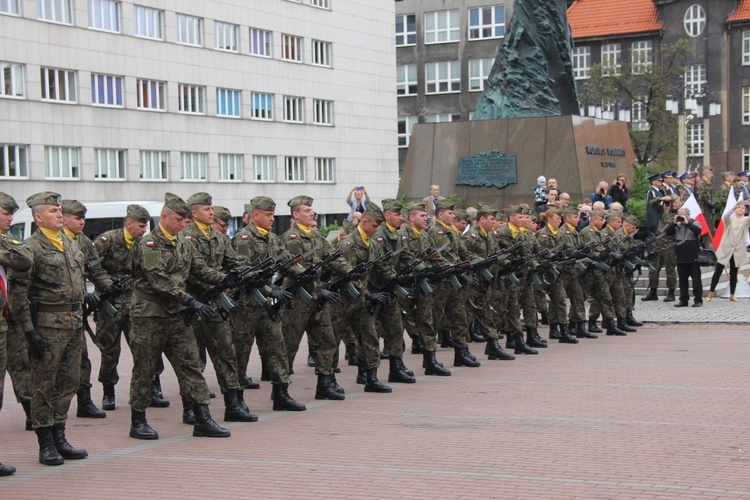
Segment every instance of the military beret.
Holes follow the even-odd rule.
[[[383,224],[385,222],[385,218],[383,212],[380,207],[376,204],[372,202],[367,202],[365,211],[362,215],[363,217],[367,217],[371,219],[379,224]]]
[[[734,172],[728,171],[724,171],[726,172],[722,172],[722,178],[726,179],[727,178],[732,177],[735,175]]]
[[[425,203],[424,203],[420,201],[416,202],[412,202],[407,205],[407,211],[411,212],[412,211],[422,211],[426,212],[427,210]]]
[[[203,192],[199,192],[194,194],[187,199],[187,205],[191,207],[194,205],[213,205],[211,195],[207,193]]]
[[[738,177],[748,177],[748,172],[746,171],[742,171],[737,174]]]
[[[356,226],[350,221],[346,219],[345,219],[342,224],[342,231],[347,234],[351,234],[352,232],[356,230]]]
[[[436,209],[441,209],[454,210],[455,208],[456,203],[452,201],[445,199],[443,200],[439,200],[435,203]]]
[[[167,192],[165,195],[165,204],[164,206],[172,210],[179,215],[183,217],[187,217],[190,213],[189,207],[183,199],[176,195],[172,193]]]
[[[563,209],[563,215],[579,215],[579,209],[576,207],[572,207],[568,206]]]
[[[522,212],[521,210],[521,214],[526,215],[531,215],[532,213],[532,209],[529,207],[525,207],[521,206]]]
[[[254,210],[275,211],[276,204],[272,198],[265,196],[257,196],[252,199],[249,206],[251,211]],[[312,203],[312,199],[310,199],[310,203]]]
[[[35,206],[48,204],[53,205],[60,206],[61,195],[54,192],[46,191],[32,195],[27,198],[26,202],[30,209]]]
[[[607,213],[606,218],[607,220],[618,217],[622,218],[623,214],[621,211],[613,210],[612,210]]]
[[[468,218],[468,215],[465,209],[455,209],[455,215],[456,219],[460,220],[464,220]]]
[[[145,223],[149,221],[150,215],[148,211],[143,207],[139,205],[135,204],[127,205],[126,213],[126,217],[141,223]]]
[[[482,203],[480,203],[477,207],[477,215],[480,213],[485,213],[490,215],[497,216],[498,212],[498,210],[494,207],[490,205]]]
[[[382,211],[390,211],[399,213],[404,209],[403,204],[399,200],[393,199],[382,199]]]
[[[647,178],[649,181],[662,180],[661,174],[657,173],[650,175]]]
[[[11,214],[18,210],[19,206],[14,198],[6,193],[0,192],[0,208],[4,209]]]
[[[714,170],[712,166],[710,166],[707,165],[700,168],[703,170],[706,171],[712,171]]]
[[[602,210],[591,210],[590,213],[590,217],[600,217],[604,218],[607,216],[607,212],[606,212]]]
[[[524,208],[519,205],[511,205],[507,207],[506,206],[505,213],[508,215],[517,214],[521,214],[523,213],[523,209]]]
[[[86,206],[76,200],[62,200],[60,204],[61,206],[61,210],[63,214],[70,214],[78,217],[85,218],[87,210]]]
[[[548,206],[546,212],[558,215],[562,216],[561,215],[563,214],[563,210],[561,208],[554,206]]]
[[[227,224],[231,221],[232,217],[231,213],[226,207],[218,206],[213,206],[214,213],[214,217],[219,219]]]
[[[637,227],[640,223],[640,221],[636,216],[632,215],[627,215],[624,219],[624,221]]]
[[[310,196],[300,195],[289,200],[287,204],[290,208],[300,205],[312,206],[314,200]]]

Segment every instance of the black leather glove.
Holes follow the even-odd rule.
[[[308,273],[304,273],[299,276],[298,277],[300,283],[307,283],[313,281],[317,278],[317,274]]]
[[[213,318],[216,314],[214,310],[208,305],[198,301],[194,298],[190,298],[187,302],[186,305],[192,312],[197,314],[201,319],[206,320]]]
[[[84,294],[84,302],[89,309],[94,310],[98,308],[101,302],[100,297],[96,293],[88,292]]]
[[[272,286],[271,297],[278,300],[286,303],[290,303],[294,297],[292,293],[284,290],[278,285],[274,284]]]
[[[366,294],[366,300],[373,304],[389,304],[391,300],[390,294],[386,292],[374,292]]]
[[[413,280],[413,276],[409,275],[397,275],[396,280],[396,281],[399,285],[406,286],[412,284]]]
[[[478,277],[474,274],[470,274],[472,275],[469,275],[468,283],[478,288],[480,287],[480,281]]]
[[[30,356],[36,360],[41,360],[43,356],[46,349],[45,343],[40,333],[37,329],[33,329],[25,333],[25,335],[27,342]]]
[[[646,260],[648,261],[652,261],[656,259],[659,256],[660,252],[656,251],[652,252],[651,252],[646,256]]]
[[[104,291],[104,293],[111,297],[116,297],[120,295],[124,292],[124,285],[117,282],[114,282],[108,286]]]
[[[620,253],[613,252],[609,255],[611,256],[613,260],[617,261],[622,260],[624,254]]]
[[[360,280],[364,277],[362,273],[351,271],[348,275],[348,279],[351,281],[356,281]]]
[[[231,269],[225,276],[222,281],[222,284],[227,286],[229,288],[236,288],[242,282],[243,276],[240,270],[236,269]]]
[[[336,303],[340,302],[341,299],[340,294],[337,293],[326,289],[322,289],[322,297],[327,301],[332,303]]]

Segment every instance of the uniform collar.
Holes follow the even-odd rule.
[[[365,233],[360,226],[357,226],[357,229],[362,240],[366,247],[370,247],[370,236]]]
[[[64,234],[74,241],[77,242],[79,241],[80,235],[77,235],[73,233],[73,232],[66,228],[63,229]]]
[[[56,231],[52,229],[44,228],[41,227],[39,228],[42,233],[61,253],[64,249],[63,244],[62,231]]]
[[[123,228],[123,234],[125,239],[126,245],[128,249],[131,249],[134,244],[136,239],[126,230],[128,229]]]
[[[311,233],[311,229],[307,226],[303,225],[299,223],[294,224],[301,230],[304,234],[309,236]]]
[[[210,225],[197,221],[194,221],[196,225],[202,234],[208,239],[210,239],[211,235],[211,229]]]
[[[177,239],[177,235],[173,234],[169,231],[160,223],[159,222],[159,227],[164,235],[168,240],[174,244],[175,243]]]

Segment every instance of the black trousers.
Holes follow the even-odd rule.
[[[689,279],[692,279],[693,287],[693,294],[695,302],[702,302],[703,291],[700,266],[696,263],[676,263],[680,293],[679,298],[679,302],[688,302],[689,298]]]
[[[729,280],[730,278],[730,294],[734,295],[736,289],[738,276],[738,269],[735,264],[734,257],[732,256],[729,263],[730,265]],[[710,291],[714,291],[717,285],[725,266],[717,262],[714,273],[712,277]]]

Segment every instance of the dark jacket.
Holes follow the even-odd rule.
[[[617,202],[623,205],[623,208],[626,209],[626,203],[629,198],[630,194],[630,190],[627,186],[623,186],[620,188],[616,183],[609,188],[608,194],[612,199],[613,202]]]
[[[689,219],[687,224],[681,223],[680,224],[670,223],[666,228],[666,234],[674,237],[678,244],[674,249],[677,263],[682,264],[688,264],[697,262],[697,258],[700,247],[700,236],[702,228],[701,224],[693,219]]]

